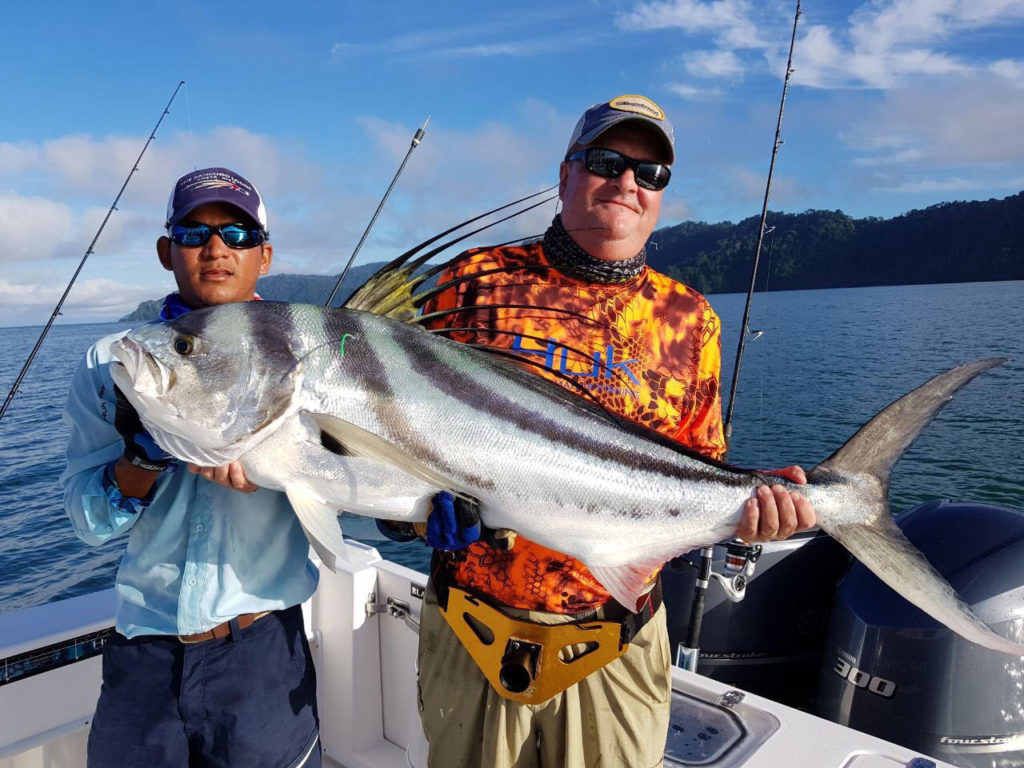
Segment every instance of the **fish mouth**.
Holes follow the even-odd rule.
[[[114,378],[126,378],[130,388],[134,390],[141,396],[159,396],[167,393],[174,385],[176,378],[174,372],[159,364],[155,358],[134,340],[126,337],[111,344],[111,351],[117,361],[111,368],[112,373],[118,369],[121,376]],[[118,383],[120,388],[125,392],[125,387]]]

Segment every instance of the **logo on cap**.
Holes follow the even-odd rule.
[[[625,94],[617,97],[608,102],[608,106],[619,111],[630,112],[655,120],[665,120],[665,114],[658,105],[641,95],[631,94]]]
[[[199,180],[182,185],[182,192],[190,192],[194,190],[201,190],[219,188],[228,188],[248,196],[252,193],[247,189],[234,181],[223,179],[212,179],[208,180]]]

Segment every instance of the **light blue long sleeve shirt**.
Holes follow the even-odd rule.
[[[124,444],[114,425],[116,399],[109,371],[111,343],[124,333],[105,337],[91,347],[73,377],[64,416],[72,431],[66,452],[67,466],[61,477],[65,508],[78,537],[97,546],[125,531],[131,531],[116,579],[117,607],[116,629],[127,637],[152,634],[191,634],[205,631],[240,614],[280,609],[305,601],[317,587],[318,571],[309,558],[309,544],[284,493],[263,489],[248,495],[206,480],[182,468],[159,476],[149,506],[137,515],[112,503],[104,483],[105,468],[123,454]]]

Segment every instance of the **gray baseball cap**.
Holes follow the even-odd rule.
[[[658,129],[653,133],[663,140],[662,153],[660,160],[670,165],[674,162],[674,133],[672,125],[661,108],[647,97],[636,94],[626,94],[618,96],[607,102],[596,104],[587,109],[577,123],[569,143],[567,153],[576,145],[588,145],[613,126],[628,121],[643,123]]]

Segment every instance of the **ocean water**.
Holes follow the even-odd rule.
[[[875,413],[896,398],[952,366],[983,357],[1011,357],[1012,361],[983,375],[961,392],[916,442],[895,469],[889,498],[896,513],[933,498],[967,499],[1024,509],[1024,281],[803,291],[757,294],[748,325],[764,334],[746,346],[736,400],[730,461],[741,466],[772,468],[798,463],[810,468],[833,452]],[[89,548],[75,537],[64,514],[59,480],[68,430],[60,416],[72,372],[87,347],[98,338],[126,326],[117,324],[55,325],[0,425],[0,613],[110,587],[126,538]],[[0,395],[6,396],[40,333],[40,327],[0,328]],[[723,321],[723,387],[727,396],[745,296],[729,294],[709,297]],[[422,544],[370,541],[388,558],[425,570],[429,552]],[[345,520],[346,532],[373,535],[373,524]]]

